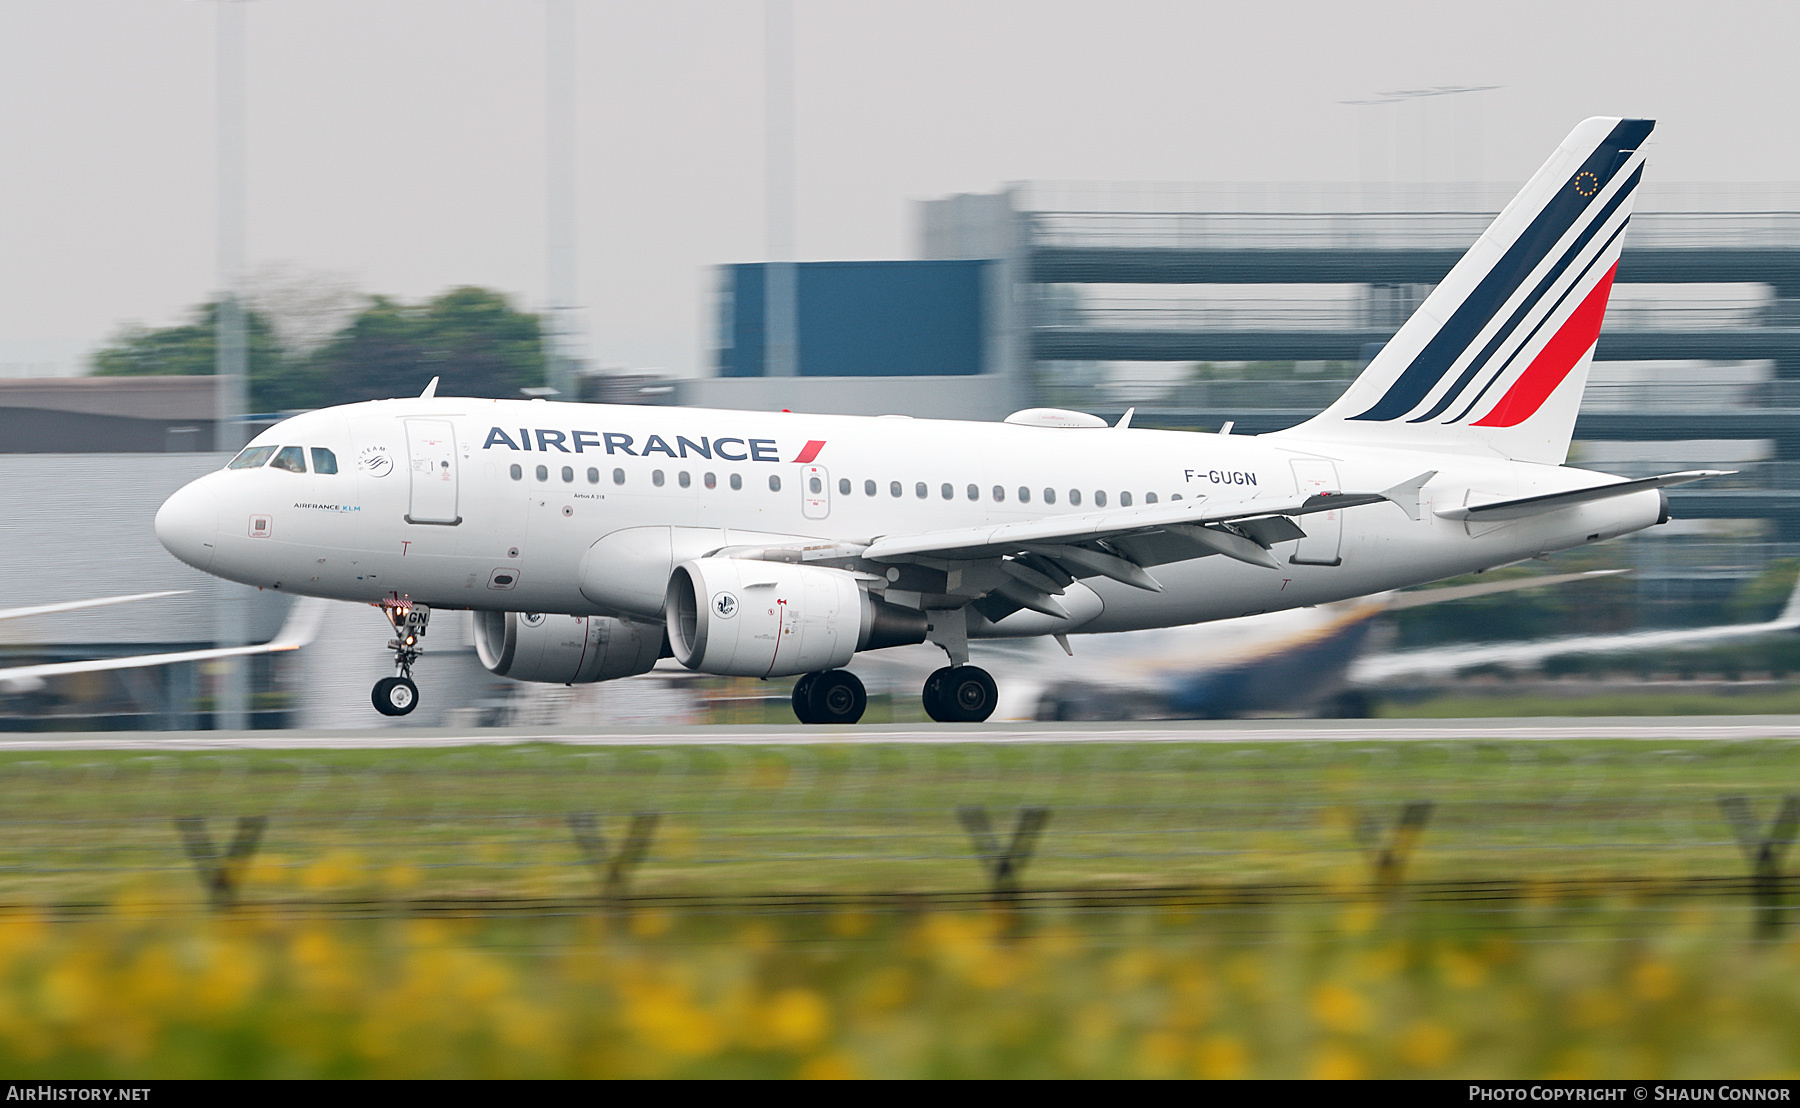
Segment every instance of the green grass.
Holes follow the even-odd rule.
[[[241,886],[245,900],[592,897],[601,886],[568,827],[570,813],[593,813],[607,853],[617,850],[633,813],[657,813],[656,834],[630,888],[658,896],[979,892],[988,881],[956,813],[968,805],[987,809],[1004,843],[1021,807],[1048,808],[1050,820],[1025,873],[1028,886],[1051,889],[1273,884],[1348,887],[1366,883],[1405,803],[1429,800],[1435,808],[1406,865],[1417,880],[1668,879],[1741,875],[1745,864],[1717,805],[1721,795],[1747,795],[1762,819],[1800,785],[1800,744],[1789,742],[1475,742],[846,745],[583,748],[548,744],[413,751],[288,751],[143,755],[57,752],[1,755],[0,904],[103,902],[127,893],[171,906],[200,903],[202,894],[174,820],[200,815],[221,851],[242,817],[266,817],[267,831]]]
[[[1475,696],[1444,696],[1416,702],[1381,702],[1375,714],[1381,718],[1450,718],[1513,717],[1684,716],[1707,715],[1777,715],[1800,714],[1800,687],[1775,693],[1734,695],[1666,693],[1623,694],[1568,698],[1526,695]]]

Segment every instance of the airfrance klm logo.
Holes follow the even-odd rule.
[[[497,427],[491,428],[483,445],[484,450],[499,448],[528,452],[556,452],[580,454],[591,451],[639,457],[662,455],[672,459],[695,457],[735,462],[781,462],[777,440],[768,438],[721,437],[673,435],[673,444],[663,435],[651,434],[640,443],[632,434],[584,430],[538,429],[518,428],[516,439],[510,430]],[[801,464],[813,463],[827,443],[823,440],[809,440],[791,461]]]

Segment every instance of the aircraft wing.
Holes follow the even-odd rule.
[[[168,590],[163,591],[63,602],[7,609],[0,609],[0,620],[21,618],[123,603],[185,594],[189,590]]]
[[[957,562],[982,564],[993,572],[963,581],[972,598],[998,593],[1011,610],[1022,607],[1060,618],[1068,615],[1054,599],[1075,579],[1102,576],[1148,591],[1161,592],[1163,587],[1145,569],[1161,564],[1220,554],[1264,568],[1280,568],[1269,547],[1305,536],[1293,517],[1389,501],[1416,512],[1418,488],[1432,473],[1383,492],[1322,493],[1304,497],[1269,498],[1210,508],[1205,499],[1048,517],[1010,523],[875,537],[859,555],[873,562]]]
[[[316,635],[329,602],[318,598],[301,598],[295,603],[277,636],[266,643],[235,647],[203,649],[168,653],[0,668],[0,683],[38,679],[68,674],[144,667],[286,651],[297,649],[309,643]]]
[[[1553,657],[1578,653],[1611,653],[1655,649],[1698,647],[1726,641],[1800,629],[1800,581],[1777,619],[1759,623],[1718,625],[1710,627],[1662,630],[1512,643],[1495,643],[1371,655],[1358,660],[1350,669],[1350,681],[1355,684],[1370,684],[1397,677],[1451,673],[1478,665],[1527,666]]]

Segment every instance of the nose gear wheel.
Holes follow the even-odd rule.
[[[371,700],[376,710],[387,716],[400,716],[408,714],[417,706],[419,695],[417,686],[411,676],[411,669],[422,653],[421,641],[427,630],[431,614],[428,606],[415,604],[402,606],[383,605],[382,610],[392,626],[396,637],[386,644],[394,654],[395,676],[381,679],[372,689]]]

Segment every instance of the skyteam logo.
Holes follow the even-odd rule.
[[[1512,427],[1524,422],[1537,412],[1596,343],[1616,270],[1620,238],[1629,220],[1629,200],[1641,180],[1643,162],[1636,152],[1654,125],[1648,120],[1621,120],[1567,177],[1459,303],[1435,305],[1442,321],[1378,400],[1350,420]],[[1395,337],[1401,341],[1415,325],[1430,326],[1431,316],[1419,315]]]

